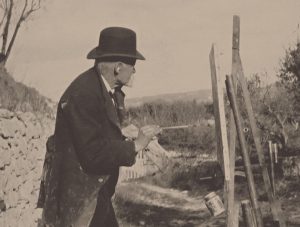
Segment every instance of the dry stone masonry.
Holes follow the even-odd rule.
[[[41,209],[36,209],[36,204],[38,196],[44,156],[46,150],[45,145],[47,138],[53,131],[54,119],[44,118],[40,117],[28,112],[25,113],[21,112],[14,113],[4,109],[0,109],[0,226],[7,227],[26,227],[37,226],[37,221],[41,214]]]

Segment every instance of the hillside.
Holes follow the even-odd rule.
[[[38,113],[49,117],[54,117],[54,111],[55,103],[50,99],[42,95],[34,88],[29,87],[20,82],[15,81],[13,77],[7,72],[5,68],[0,67],[0,108],[3,108],[13,112],[21,111],[24,112],[32,112],[38,114]]]
[[[212,100],[211,94],[211,90],[207,89],[203,90],[200,90],[188,92],[178,93],[164,94],[152,96],[139,97],[126,100],[126,104],[128,107],[132,107],[142,105],[143,103],[158,102],[171,102],[169,103],[176,101],[189,101],[196,100],[197,103],[201,102],[210,101]]]

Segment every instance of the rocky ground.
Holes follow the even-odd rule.
[[[53,120],[45,118],[41,118],[29,112],[25,113],[22,112],[14,113],[4,109],[0,109],[0,197],[0,226],[9,227],[29,227],[37,225],[37,221],[41,214],[41,209],[36,209],[36,203],[37,201],[44,157],[46,149],[45,145],[47,137],[53,132]]]

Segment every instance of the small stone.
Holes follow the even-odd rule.
[[[145,226],[146,222],[145,224],[145,221],[141,220],[140,222],[139,220],[139,224],[142,226]]]
[[[7,207],[8,208],[12,208],[17,206],[18,200],[18,196],[17,192],[13,191],[10,192],[6,195],[4,199],[6,203]]]
[[[0,158],[1,156],[0,163],[0,169],[1,169],[10,164],[11,162],[10,153],[8,151],[4,150],[0,150]]]
[[[9,141],[6,139],[4,139],[1,135],[0,137],[0,149],[3,150],[8,150],[10,148],[8,144]]]
[[[0,118],[10,119],[10,118],[14,117],[14,113],[6,109],[0,109]]]
[[[0,118],[0,135],[5,138],[13,138],[18,131],[19,129],[20,131],[21,125],[22,123],[15,117],[11,119],[6,119]]]

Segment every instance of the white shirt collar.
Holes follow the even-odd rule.
[[[113,94],[114,93],[114,89],[112,89],[106,79],[101,75],[102,79],[107,90],[107,91],[112,93]]]

